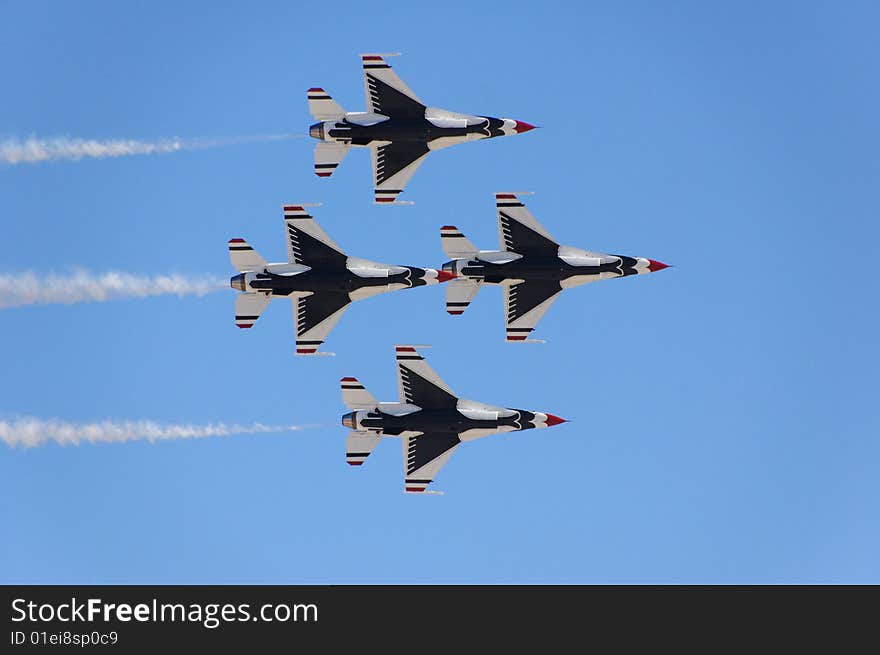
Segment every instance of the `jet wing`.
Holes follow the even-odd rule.
[[[424,409],[440,409],[453,408],[457,406],[458,398],[417,352],[415,347],[402,345],[396,347],[396,356],[398,367],[399,398],[402,403],[415,405]]]
[[[375,185],[375,203],[394,203],[397,197],[404,189],[426,156],[430,151],[425,143],[415,142],[392,142],[385,145],[371,147],[371,154]]]
[[[347,293],[321,292],[305,296],[296,296],[292,298],[295,324],[296,328],[296,353],[302,355],[314,355],[329,333],[338,321],[351,301]]]
[[[412,91],[397,75],[380,54],[361,54],[363,68],[366,100],[369,112],[395,118],[424,118],[426,107]]]
[[[461,443],[458,435],[454,433],[426,433],[415,436],[408,436],[401,439],[403,451],[403,455],[405,479],[405,493],[417,493],[424,492]]]
[[[302,205],[285,205],[284,210],[288,247],[288,262],[313,267],[319,266],[330,267],[345,267],[348,258],[341,249],[323,230]]]
[[[498,223],[499,241],[502,249],[524,255],[549,256],[558,256],[559,245],[547,231],[533,216],[514,193],[496,193],[496,206]]]
[[[525,341],[531,332],[561,292],[562,288],[558,281],[528,281],[512,285],[503,285],[506,311],[506,338],[508,342],[515,341]]]

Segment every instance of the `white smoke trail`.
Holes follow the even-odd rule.
[[[0,420],[0,440],[12,447],[20,446],[30,448],[54,441],[62,445],[78,445],[82,443],[116,442],[120,443],[137,440],[146,440],[153,442],[162,440],[187,439],[244,434],[277,433],[299,431],[313,426],[250,424],[246,425],[218,423],[200,425],[184,424],[162,424],[149,421],[106,421],[95,423],[71,423],[53,419],[42,419],[31,417],[24,417],[11,420]]]
[[[116,272],[96,274],[83,271],[75,271],[69,275],[46,274],[42,276],[32,272],[14,274],[0,273],[0,309],[27,305],[57,303],[70,304],[84,302],[103,302],[112,300],[174,294],[179,296],[190,295],[201,296],[228,286],[228,280],[214,276],[202,275],[196,276],[172,275],[145,276]]]
[[[296,138],[304,138],[304,135],[282,134],[273,135],[253,135],[219,139],[191,139],[187,140],[175,138],[152,141],[143,141],[127,139],[99,140],[64,137],[41,138],[31,136],[24,140],[10,138],[0,142],[0,162],[11,164],[47,162],[64,160],[78,161],[84,158],[102,158],[170,153],[185,150],[196,150],[247,143],[275,141]]]

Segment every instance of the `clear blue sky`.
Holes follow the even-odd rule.
[[[298,434],[0,450],[0,582],[68,583],[620,582],[880,582],[878,363],[878,66],[875,3],[545,3],[512,2],[386,3],[376,12],[359,3],[217,3],[9,2],[0,3],[0,135],[108,138],[216,137],[307,131],[306,88],[322,85],[348,110],[364,108],[358,52],[401,51],[395,70],[429,104],[466,112],[511,117],[544,126],[528,135],[452,148],[432,155],[407,188],[412,207],[374,207],[367,152],[353,152],[330,181],[312,175],[311,140],[244,145],[165,156],[0,167],[0,219],[6,244],[0,272],[88,270],[230,274],[225,242],[241,235],[271,259],[283,259],[282,203],[323,201],[315,216],[351,255],[421,267],[442,264],[438,227],[453,222],[483,249],[497,247],[493,191],[534,190],[528,206],[559,241],[578,247],[657,259],[677,266],[656,275],[605,282],[565,292],[535,332],[547,345],[505,345],[500,291],[486,289],[462,318],[446,316],[442,287],[391,294],[353,305],[327,343],[335,358],[293,358],[292,312],[279,301],[250,332],[232,326],[232,289],[197,299],[166,297],[99,304],[28,307],[0,311],[0,413],[77,421],[145,419],[171,423],[212,421],[321,424]],[[550,411],[574,421],[553,429],[493,437],[462,446],[437,480],[443,497],[404,497],[399,443],[388,439],[360,470],[345,465],[338,378],[355,374],[384,401],[396,396],[392,345],[430,342],[429,361],[458,393],[487,402]]]

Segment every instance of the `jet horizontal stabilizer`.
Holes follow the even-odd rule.
[[[354,431],[348,434],[346,441],[346,460],[349,465],[356,466],[362,465],[366,460],[380,440],[381,436],[375,433],[367,432]]]
[[[347,112],[322,88],[314,87],[309,89],[307,93],[309,110],[313,117],[319,121],[332,121],[343,118]]]
[[[343,403],[349,408],[354,410],[361,409],[371,409],[376,408],[379,404],[375,397],[371,394],[357,378],[351,377],[345,377],[341,379],[341,387]]]
[[[459,278],[453,280],[447,285],[446,294],[446,309],[449,314],[454,315],[459,315],[463,314],[479,291],[482,283],[478,280]]]
[[[351,147],[337,142],[327,141],[319,141],[314,150],[314,171],[317,176],[322,178],[331,176],[348,153]]]
[[[248,272],[263,271],[267,264],[265,259],[256,252],[248,242],[241,238],[233,238],[228,243],[228,248],[230,256],[230,260],[233,267],[240,272]]]
[[[467,259],[475,257],[480,250],[468,239],[463,234],[456,226],[448,225],[442,227],[440,232],[441,236],[441,244],[445,254],[451,259]]]

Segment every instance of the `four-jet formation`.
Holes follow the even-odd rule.
[[[381,403],[354,377],[344,377],[341,381],[343,403],[352,411],[342,416],[342,424],[351,430],[346,440],[346,461],[352,465],[362,465],[382,437],[401,437],[406,493],[423,493],[461,443],[494,434],[549,427],[566,421],[552,414],[493,406],[458,397],[442,380],[418,353],[415,346],[399,345],[396,350],[399,396],[399,402]]]
[[[562,290],[600,280],[659,271],[669,266],[656,260],[592,252],[558,244],[542,225],[537,222],[515,193],[497,193],[495,197],[501,251],[480,251],[454,226],[444,226],[441,230],[442,247],[450,260],[443,265],[442,270],[457,277],[447,287],[447,313],[461,316],[483,284],[502,285],[506,315],[506,338],[508,342],[524,342]]]
[[[334,243],[302,205],[288,205],[283,208],[287,239],[288,263],[267,263],[244,239],[236,238],[228,242],[231,264],[240,272],[229,280],[231,287],[242,292],[237,298],[235,308],[235,324],[241,328],[251,328],[272,298],[291,297],[296,329],[296,354],[313,356],[351,302],[390,291],[434,284],[451,279],[451,274],[431,269],[384,264],[348,256]]]
[[[330,177],[351,148],[357,146],[370,148],[375,185],[375,203],[393,204],[426,156],[432,151],[465,142],[523,133],[536,127],[521,121],[459,113],[426,106],[395,73],[385,60],[388,55],[364,54],[362,60],[367,108],[367,112],[346,112],[322,87],[307,90],[309,110],[317,123],[310,126],[310,135],[319,141],[314,151],[315,173],[321,177]]]

